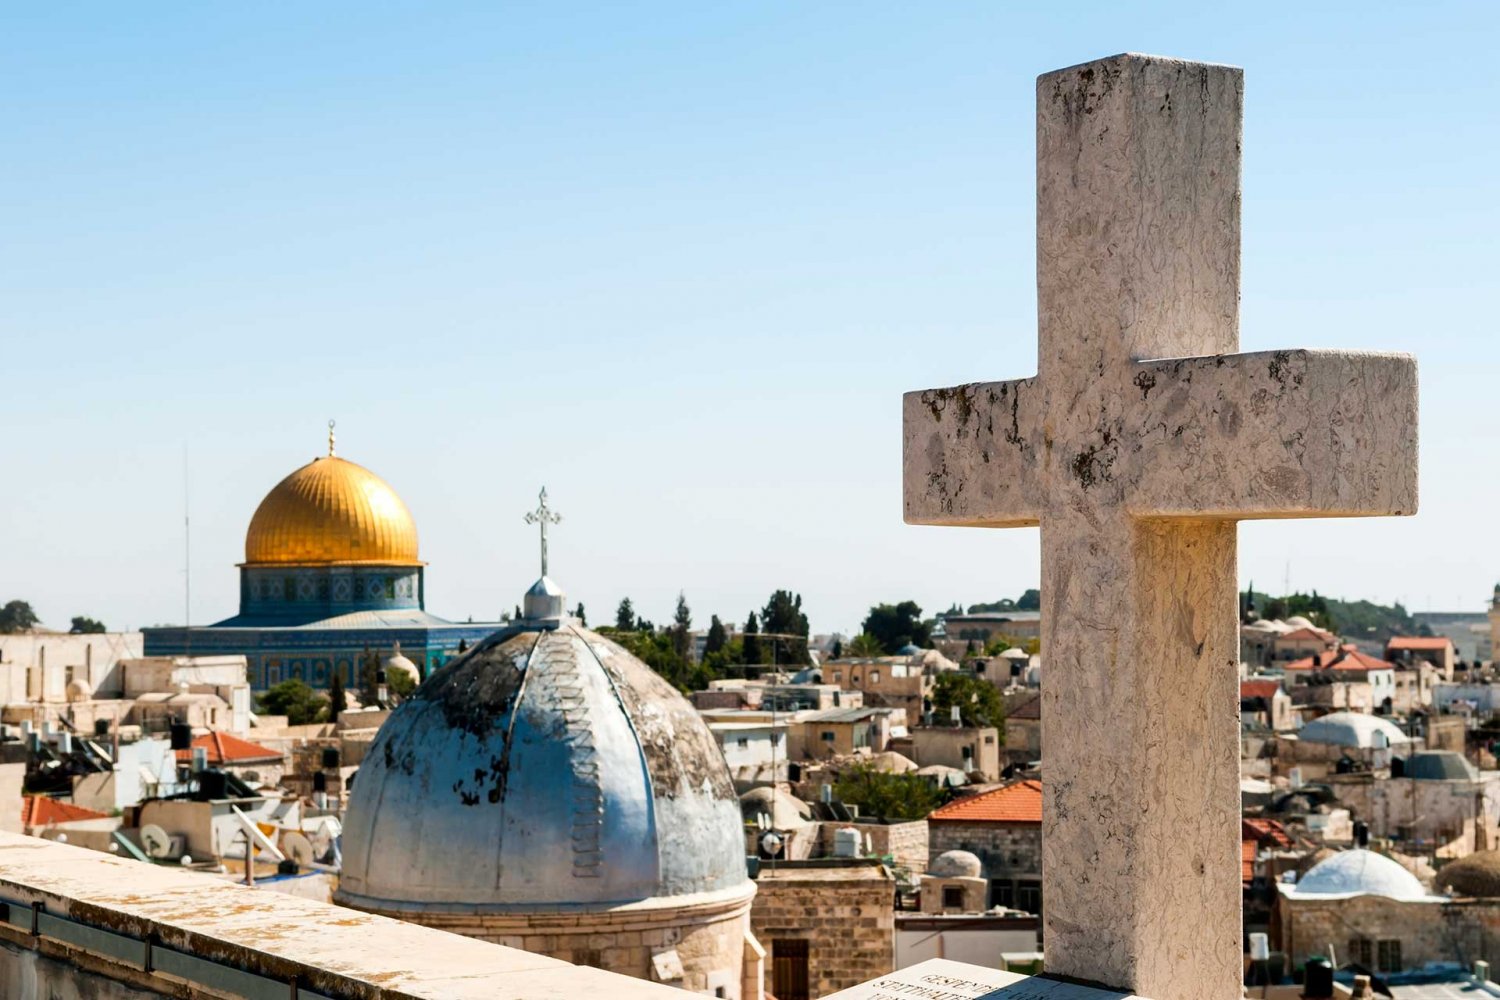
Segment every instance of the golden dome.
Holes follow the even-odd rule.
[[[388,484],[369,470],[329,453],[294,471],[269,492],[256,510],[246,535],[245,564],[352,564],[419,565],[416,525],[405,504]]]

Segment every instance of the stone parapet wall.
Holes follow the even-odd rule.
[[[929,836],[927,820],[923,819],[897,823],[824,822],[819,826],[818,849],[820,856],[833,857],[836,830],[849,827],[859,831],[862,839],[867,833],[870,841],[870,853],[877,857],[891,857],[895,865],[906,868],[917,875],[925,871],[929,861]]]
[[[606,997],[610,1000],[669,1000],[682,994],[660,985],[311,900],[240,886],[209,875],[166,868],[27,837],[0,833],[0,996],[93,1000],[131,1000],[158,995],[198,1000],[239,996],[342,1000],[517,1000],[535,997]]]

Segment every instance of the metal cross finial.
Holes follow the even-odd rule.
[[[548,571],[547,528],[549,524],[558,524],[562,520],[561,515],[548,508],[547,501],[547,492],[544,486],[539,493],[539,505],[536,510],[525,515],[526,523],[540,525],[540,533],[541,575],[546,578]]]
[[[335,457],[335,421],[331,418],[328,422],[328,457]]]

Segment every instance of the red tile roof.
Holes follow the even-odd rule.
[[[1242,840],[1253,840],[1258,843],[1263,843],[1273,847],[1294,847],[1294,841],[1280,822],[1275,820],[1257,817],[1244,817],[1242,821]]]
[[[1040,780],[1028,779],[999,789],[961,798],[936,810],[928,816],[929,821],[952,822],[1040,823],[1042,819],[1042,786]]]
[[[1332,633],[1313,628],[1300,628],[1276,637],[1276,641],[1287,640],[1295,640],[1299,641],[1308,640],[1327,641],[1333,638]]]
[[[106,814],[48,797],[28,795],[23,797],[22,826],[27,829],[37,827],[44,827],[67,822],[108,818]]]
[[[1248,885],[1253,880],[1254,874],[1254,864],[1258,850],[1258,843],[1253,840],[1242,840],[1242,882]]]
[[[1453,647],[1453,643],[1449,638],[1440,636],[1433,637],[1413,636],[1396,636],[1388,640],[1386,647],[1387,651],[1396,650],[1429,651],[1442,651]]]
[[[1288,664],[1285,670],[1302,670],[1325,669],[1340,671],[1394,670],[1396,665],[1359,652],[1352,644],[1345,644],[1337,649],[1324,651]]]
[[[193,738],[192,748],[203,747],[207,749],[207,762],[211,765],[236,764],[284,759],[281,752],[240,738],[228,733],[216,731]],[[181,763],[191,763],[192,750],[176,750],[177,760]]]
[[[1281,688],[1280,681],[1273,679],[1253,679],[1240,682],[1240,699],[1261,698],[1272,699]]]

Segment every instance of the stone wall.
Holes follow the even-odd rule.
[[[1384,940],[1399,941],[1402,967],[1415,969],[1429,962],[1456,962],[1464,965],[1479,960],[1500,963],[1500,899],[1462,899],[1449,902],[1401,902],[1380,896],[1363,896],[1339,900],[1278,900],[1279,947],[1287,954],[1292,965],[1299,966],[1311,956],[1325,954],[1328,942],[1338,949],[1340,963],[1351,960],[1351,943],[1357,939],[1371,941],[1372,961],[1379,961],[1378,942]]]
[[[752,888],[692,897],[666,898],[608,908],[566,907],[553,912],[522,914],[393,913],[389,915],[452,933],[641,979],[661,981],[691,991],[713,995],[716,989],[737,1000],[758,1000],[756,988],[742,990]],[[684,974],[681,978],[665,978],[657,971],[657,958],[675,952]]]
[[[345,1000],[488,1000],[495,997],[606,997],[610,1000],[668,1000],[679,995],[664,986],[318,902],[240,886],[208,875],[153,865],[27,837],[0,833],[0,990],[0,996],[60,1000],[137,1000],[166,995],[184,1000],[216,1000],[228,996],[323,996]]]
[[[878,864],[854,867],[761,869],[751,920],[754,934],[766,951],[766,991],[773,992],[777,942],[806,941],[809,995],[817,998],[856,985],[894,970],[894,882],[888,870]]]
[[[849,826],[859,831],[862,838],[868,833],[872,854],[877,857],[891,857],[896,866],[907,868],[914,873],[925,872],[930,859],[928,822],[924,820],[888,823],[830,822],[820,824],[818,852],[823,857],[833,857],[835,831]]]
[[[929,854],[932,859],[948,850],[966,850],[978,856],[984,866],[984,876],[988,879],[1039,879],[1041,875],[1041,823],[971,823],[949,822],[929,822]]]

